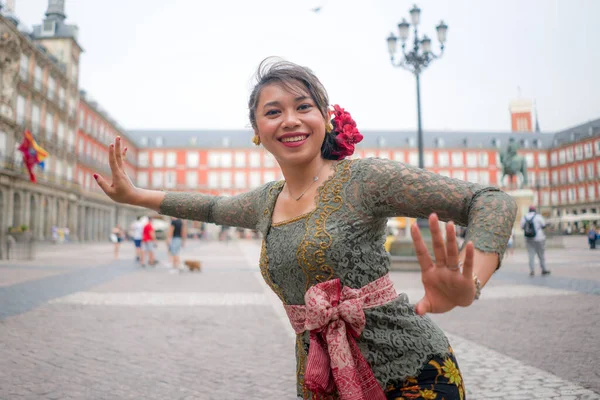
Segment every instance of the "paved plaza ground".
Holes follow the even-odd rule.
[[[200,259],[204,267],[202,273],[169,274],[165,244],[159,247],[160,266],[143,269],[133,262],[133,244],[123,244],[120,259],[114,261],[111,244],[40,246],[35,261],[0,262],[0,399],[295,399],[294,337],[280,303],[263,282],[258,269],[259,241],[238,240],[229,242],[190,241],[183,251],[184,258]],[[600,250],[588,251],[585,237],[568,237],[565,249],[549,250],[547,256],[552,275],[529,277],[525,251],[519,250],[510,256],[473,306],[433,317],[449,336],[464,376],[468,399],[600,399]],[[407,293],[413,303],[422,295],[419,272],[392,272],[397,291]]]

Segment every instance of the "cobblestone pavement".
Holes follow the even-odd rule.
[[[13,263],[0,262],[0,399],[231,399],[295,399],[294,336],[278,298],[267,289],[257,268],[259,242],[234,241],[227,244],[216,242],[192,242],[184,251],[184,258],[199,259],[204,264],[202,273],[169,274],[164,246],[160,247],[159,258],[164,264],[144,270],[132,262],[133,246],[124,243],[120,260],[113,260],[111,245],[68,245],[39,247],[37,261]],[[468,399],[600,399],[600,376],[595,367],[600,357],[599,322],[600,254],[586,250],[584,239],[568,238],[569,250],[547,250],[552,276],[529,278],[526,256],[521,250],[509,258],[484,291],[482,299],[470,307],[433,317],[448,334],[456,354],[467,386]],[[391,274],[398,290],[407,293],[413,302],[422,295],[419,273],[395,272]]]

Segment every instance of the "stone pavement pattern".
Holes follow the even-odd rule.
[[[157,399],[295,399],[294,337],[279,301],[264,284],[257,267],[259,247],[257,242],[235,241],[227,244],[216,242],[196,242],[184,250],[184,258],[202,259],[204,268],[202,273],[169,274],[166,267],[141,269],[128,260],[133,252],[128,243],[123,246],[121,260],[113,261],[110,245],[62,246],[42,248],[37,261],[16,264],[0,263],[0,399],[79,399],[83,398],[112,399],[140,398]],[[473,306],[433,317],[448,334],[462,370],[469,399],[507,398],[514,399],[600,399],[600,378],[594,369],[600,356],[597,334],[600,275],[598,256],[581,251],[578,264],[573,266],[571,255],[563,250],[548,253],[553,276],[529,278],[523,252],[515,254],[485,289],[483,298]],[[422,292],[418,273],[393,273],[397,290],[407,293],[412,301],[418,300]],[[166,262],[166,255],[161,247],[159,257]]]

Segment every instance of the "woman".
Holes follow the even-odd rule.
[[[511,198],[496,188],[484,187],[448,178],[399,163],[380,159],[348,160],[361,136],[349,114],[339,107],[329,110],[327,93],[317,77],[309,69],[287,62],[265,60],[258,69],[257,81],[249,100],[249,114],[254,133],[253,142],[266,148],[279,162],[285,181],[267,183],[254,191],[231,197],[217,197],[193,193],[167,193],[136,188],[124,172],[120,138],[109,149],[112,184],[95,174],[99,186],[115,201],[146,207],[166,215],[258,230],[264,235],[260,265],[262,276],[282,301],[297,335],[296,346],[298,395],[307,399],[362,399],[443,398],[447,400],[464,398],[462,379],[447,339],[441,330],[424,314],[447,312],[457,306],[469,306],[500,264],[515,219],[516,205]],[[388,275],[389,260],[383,246],[387,218],[392,216],[428,217],[433,240],[435,260],[429,255],[416,223],[411,232],[421,268],[425,295],[416,305],[409,304],[406,295],[396,295]],[[468,225],[467,243],[459,253],[453,222],[446,225],[446,244],[438,223],[439,219]]]

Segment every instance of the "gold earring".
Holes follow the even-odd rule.
[[[333,126],[331,122],[332,121],[328,121],[326,125],[326,133],[331,133],[333,130]]]
[[[261,143],[260,137],[258,135],[254,135],[252,139],[252,142],[257,146],[259,146]]]

